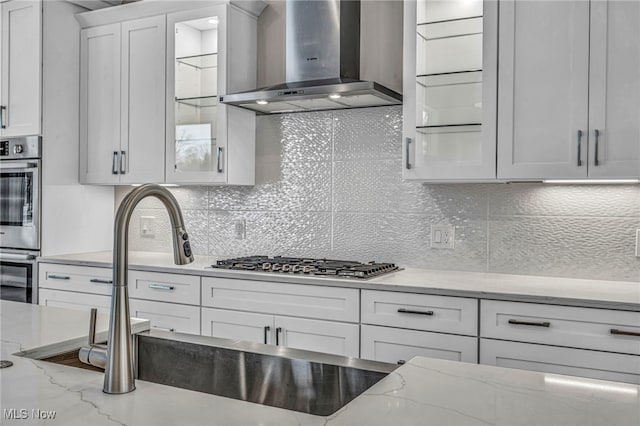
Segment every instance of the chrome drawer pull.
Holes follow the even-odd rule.
[[[550,327],[550,322],[537,322],[523,321],[512,319],[508,320],[509,325],[510,324],[521,325],[533,326],[542,327]]]
[[[415,314],[422,315],[433,316],[435,312],[431,311],[422,311],[410,310],[402,308],[400,308],[396,311],[399,313]]]
[[[156,289],[160,290],[171,291],[175,290],[175,288],[174,286],[155,284],[150,284],[148,287],[152,289]]]
[[[175,330],[174,328],[169,328],[157,326],[154,325],[151,327],[160,330],[162,330],[172,332],[176,331]]]
[[[48,276],[46,277],[50,279],[54,279],[67,280],[71,278],[68,276],[52,274],[46,275]]]
[[[636,337],[640,337],[640,332],[634,332],[616,329],[610,329],[610,333],[616,335],[632,336]]]
[[[108,280],[102,279],[92,278],[94,279],[90,279],[90,283],[109,284],[113,284],[113,282],[112,280]]]

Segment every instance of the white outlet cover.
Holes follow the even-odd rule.
[[[455,226],[447,225],[431,224],[431,248],[436,249],[453,249],[455,245]]]
[[[155,238],[155,224],[156,216],[141,216],[140,221],[140,236],[146,238]]]

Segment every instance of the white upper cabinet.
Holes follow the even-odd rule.
[[[1,48],[0,58],[1,64],[0,113],[0,137],[31,135],[41,134],[41,102],[40,98],[41,88],[41,35],[42,5],[40,1],[14,0],[0,3],[1,17]]]
[[[220,96],[232,92],[252,89],[256,87],[257,23],[256,18],[227,5],[219,5],[207,8],[167,14],[167,33],[166,164],[167,182],[184,183],[213,183],[247,185],[254,185],[255,113],[219,103]]]
[[[490,180],[496,178],[496,125],[497,35],[497,2],[477,0],[407,0],[404,11],[404,123],[403,178],[409,180],[435,181],[444,180]]]
[[[505,0],[500,3],[498,150],[498,179],[599,178],[638,177],[640,173],[640,32],[640,3],[624,1],[521,1]]]
[[[159,16],[116,24],[111,24],[82,30],[81,38],[81,183],[108,184],[164,182],[164,128],[165,52],[164,48],[165,28],[165,16]]]

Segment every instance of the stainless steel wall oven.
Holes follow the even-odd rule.
[[[0,140],[0,299],[36,303],[36,298],[33,289],[35,270],[35,258],[39,255],[40,245],[40,234],[41,138],[37,136],[30,136]]]

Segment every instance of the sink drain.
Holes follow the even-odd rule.
[[[0,360],[0,368],[4,368],[11,367],[13,364],[13,362],[6,360]]]

